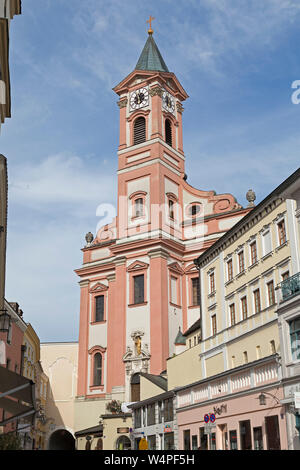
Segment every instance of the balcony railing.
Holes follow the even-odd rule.
[[[295,295],[300,294],[300,272],[296,274],[281,282],[280,286],[281,288],[282,297],[282,301],[284,301]]]

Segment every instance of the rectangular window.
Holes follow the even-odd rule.
[[[183,435],[184,433],[184,450],[190,450],[191,446],[190,448],[190,430],[184,430]]]
[[[232,259],[227,262],[227,277],[228,281],[232,280],[233,278],[233,266]]]
[[[282,274],[282,281],[284,281],[288,279],[289,277],[289,271],[286,271],[286,272]]]
[[[247,364],[248,362],[248,354],[246,350],[245,352],[244,350],[243,355],[244,364]]]
[[[300,317],[298,317],[298,318],[290,322],[289,327],[290,325],[290,338],[291,344],[292,360],[296,360],[300,359]]]
[[[240,427],[240,436],[241,450],[252,450],[251,433],[251,427],[250,420],[245,420],[247,421],[242,421],[239,423]]]
[[[103,295],[95,297],[95,322],[100,322],[104,321],[104,296]]]
[[[262,237],[263,243],[263,254],[266,255],[272,251],[271,236],[270,230],[269,230],[264,233],[263,233]]]
[[[275,304],[275,295],[274,284],[273,280],[267,284],[268,296],[269,306]]]
[[[210,293],[216,292],[215,291],[215,276],[213,272],[212,275],[211,273],[209,277],[210,281]]]
[[[240,273],[244,272],[245,268],[244,259],[244,253],[243,251],[238,254],[239,269],[239,273]]]
[[[175,304],[176,306],[178,303],[177,284],[177,278],[176,278],[172,276],[171,279],[171,303]]]
[[[202,428],[199,428],[200,447],[201,450],[207,450],[208,448],[208,441],[207,437],[208,435],[204,433],[204,427],[200,427]]]
[[[171,421],[173,421],[173,399],[171,398],[169,399],[164,400],[164,421],[165,423]]]
[[[217,324],[216,315],[214,315],[211,317],[212,329],[212,334],[213,336],[216,335],[217,331]]]
[[[211,433],[210,436],[210,450],[216,450],[216,433]]]
[[[285,225],[284,221],[281,221],[281,222],[277,224],[278,230],[279,245],[281,245],[285,243],[286,241],[286,234]]]
[[[229,431],[230,449],[231,450],[238,450],[237,439],[237,432],[236,430],[233,430]]]
[[[262,427],[255,427],[257,428],[253,428],[254,446],[254,450],[263,450],[263,442],[262,431]]]
[[[256,263],[257,261],[257,248],[256,241],[254,242],[250,245],[251,262],[252,265]]]
[[[230,308],[230,314],[231,326],[235,325],[236,321],[235,310],[235,304],[231,304],[229,308]]]
[[[156,424],[155,423],[155,404],[151,404],[147,406],[147,424],[148,426]]]
[[[195,306],[200,305],[200,288],[199,279],[197,276],[196,278],[192,278],[192,305]]]
[[[141,426],[141,408],[137,408],[137,410],[136,408],[134,412],[135,424],[135,428],[140,428]]]
[[[134,276],[134,304],[139,304],[144,302],[144,275],[136,275],[138,276]]]
[[[150,435],[152,436],[147,436],[148,445],[148,449],[151,450],[156,450],[156,435]]]
[[[256,313],[260,312],[261,308],[260,296],[260,292],[259,289],[258,289],[253,292],[254,297],[254,301],[255,313]]]
[[[247,298],[245,295],[241,300],[242,314],[242,318],[243,320],[247,319]]]
[[[158,402],[158,423],[162,423],[163,411],[163,404],[160,400],[160,402]]]
[[[197,435],[193,435],[192,438],[192,450],[197,450],[198,448],[198,442]]]
[[[273,340],[270,341],[270,346],[271,354],[275,354],[276,352],[276,348],[275,341]]]

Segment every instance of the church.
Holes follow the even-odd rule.
[[[154,39],[150,21],[147,40],[133,71],[112,89],[118,96],[119,125],[118,168],[116,179],[118,195],[117,216],[94,235],[88,232],[83,250],[83,264],[76,272],[80,279],[80,315],[77,394],[75,406],[76,422],[81,429],[97,425],[101,414],[106,413],[106,404],[114,399],[127,403],[139,400],[139,373],[161,376],[166,369],[166,360],[174,355],[176,339],[199,319],[200,297],[204,289],[194,260],[247,214],[252,208],[243,208],[231,194],[218,194],[214,191],[197,189],[188,184],[185,169],[185,156],[183,142],[183,103],[189,96],[174,73],[169,71]]]

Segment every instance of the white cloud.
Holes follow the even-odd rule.
[[[100,164],[96,165],[87,159],[64,153],[50,156],[37,163],[34,161],[22,162],[15,166],[9,179],[9,185],[10,199],[12,203],[26,205],[32,208],[40,208],[45,205],[68,204],[84,206],[88,203],[94,203],[109,202],[114,200],[117,187],[116,174],[107,173],[103,173],[103,168]]]

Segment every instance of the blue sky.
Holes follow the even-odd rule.
[[[232,193],[243,206],[247,205],[245,194],[250,187],[256,191],[257,203],[299,167],[300,131],[300,106],[291,102],[293,80],[300,80],[299,24],[300,16],[300,3],[293,0],[154,0],[84,0],[23,0],[22,15],[12,19],[10,33],[10,61],[12,96],[12,119],[7,119],[1,130],[0,150],[8,159],[9,195],[6,299],[18,302],[24,311],[24,318],[34,326],[42,341],[74,341],[78,340],[79,304],[79,285],[74,270],[81,266],[85,233],[94,232],[99,221],[95,211],[100,203],[115,203],[117,194],[118,99],[111,89],[133,70],[147,38],[147,18],[152,14],[155,40],[170,71],[174,72],[190,97],[184,104],[184,145],[188,183],[200,189]]]

